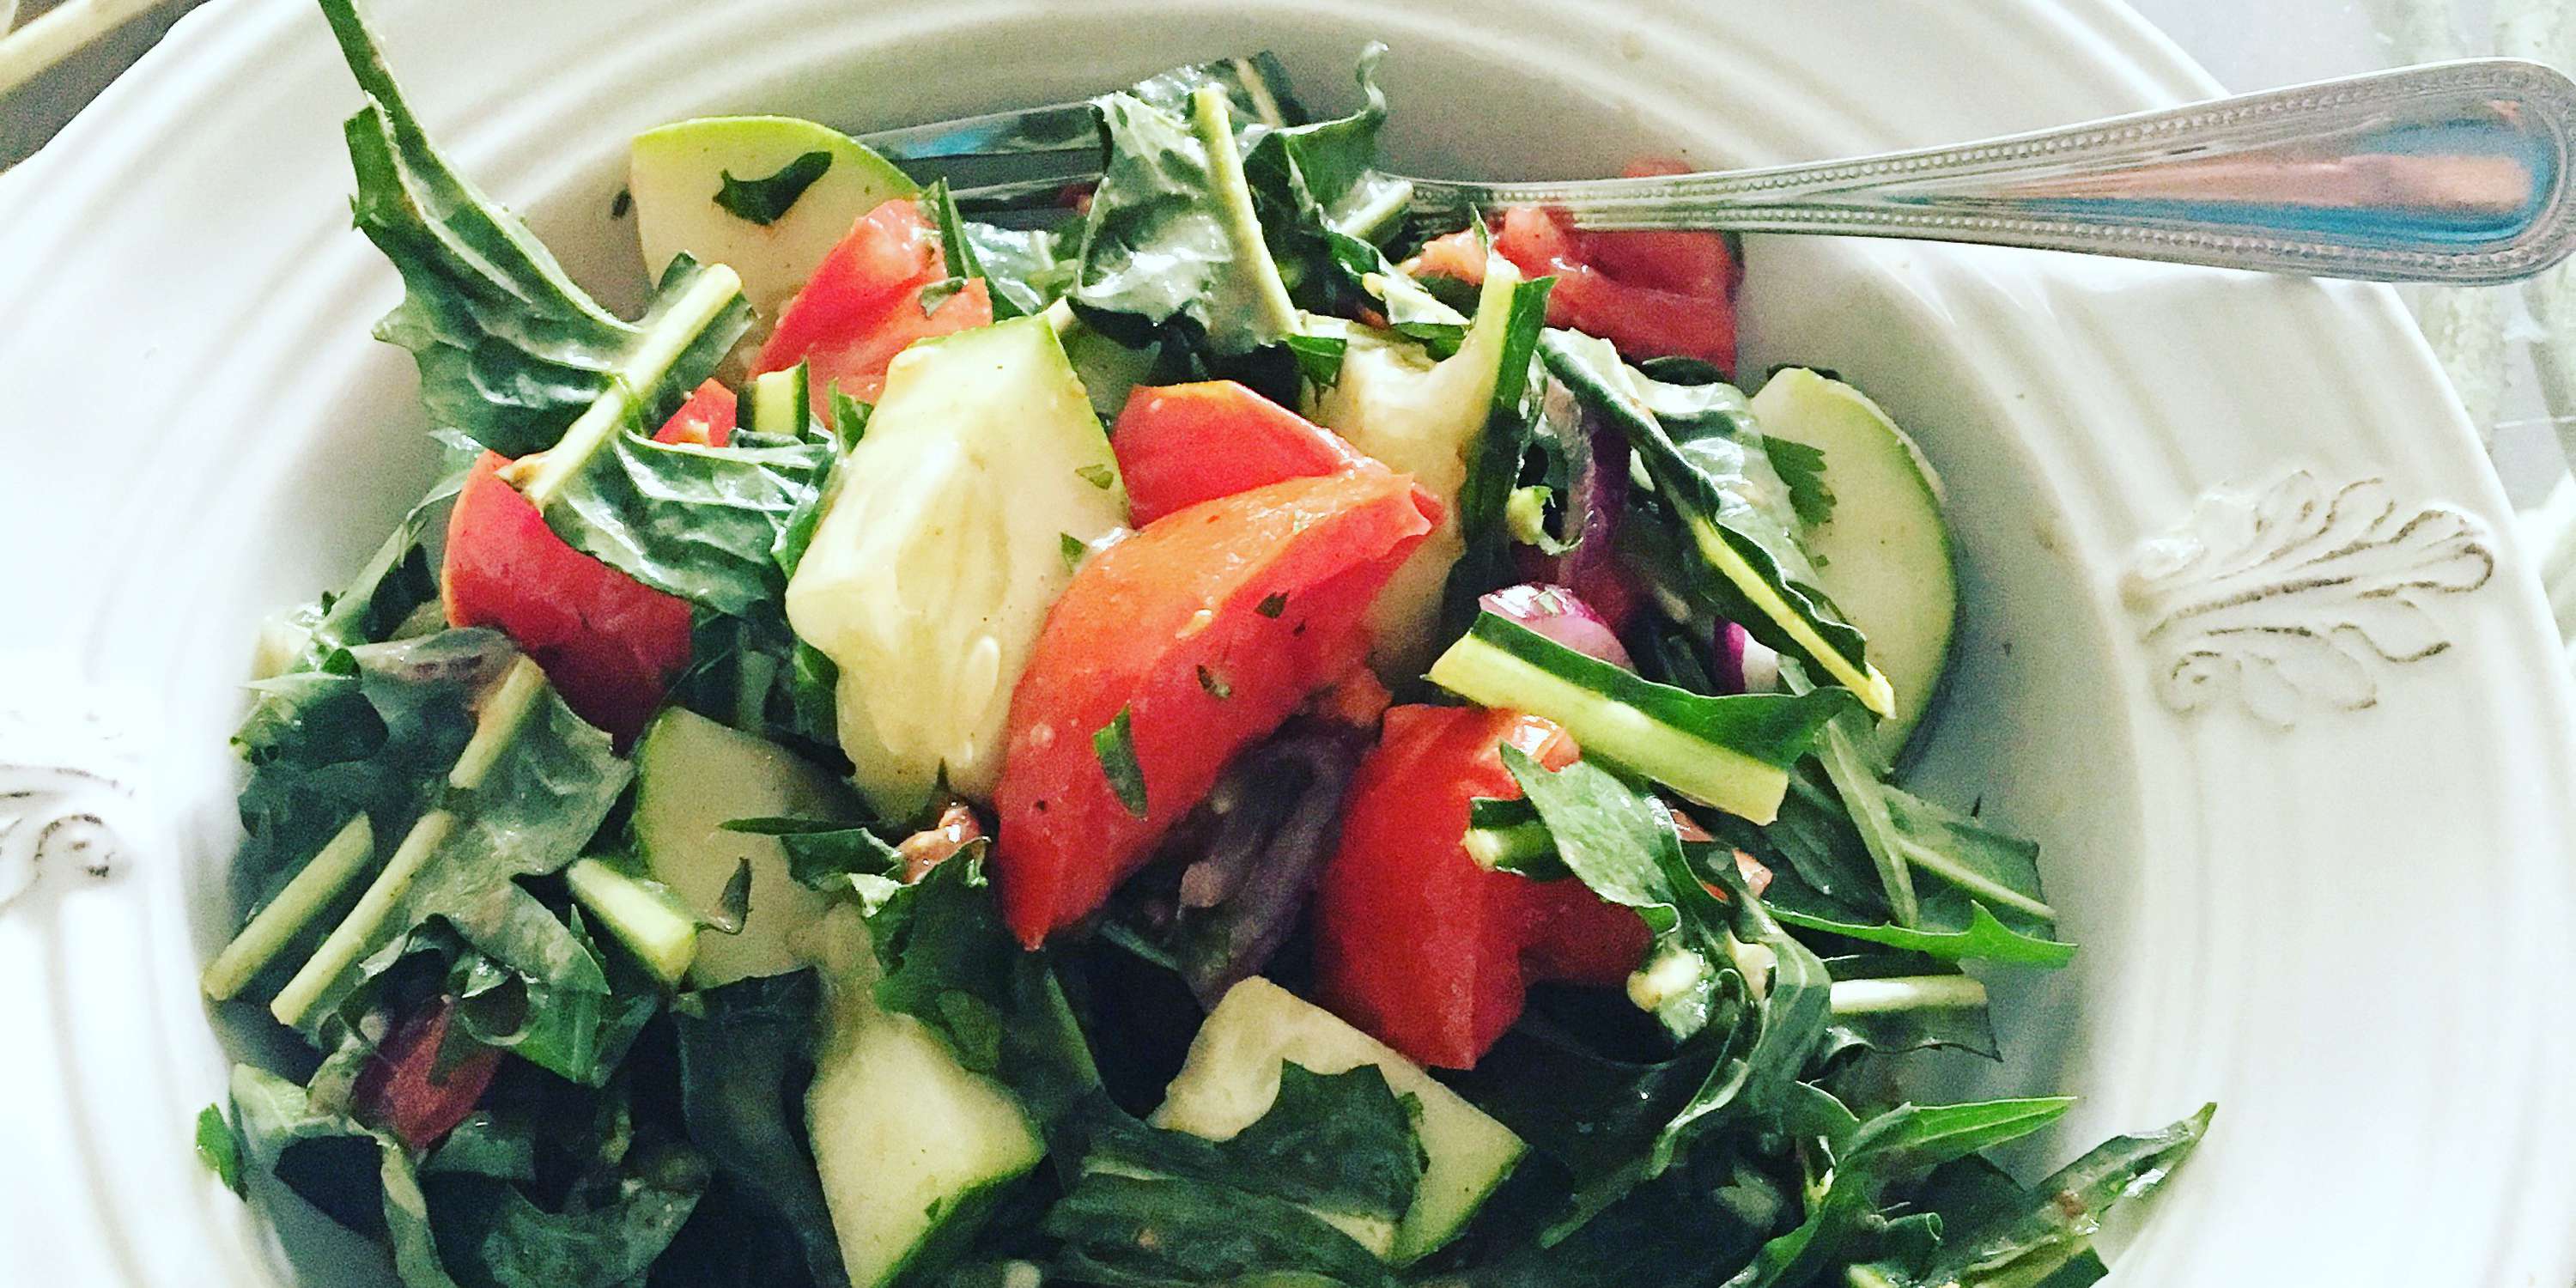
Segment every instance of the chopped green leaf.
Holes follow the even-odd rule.
[[[1059,533],[1060,550],[1066,570],[1070,572],[1078,569],[1088,554],[1090,547],[1082,540],[1068,533]]]
[[[1196,668],[1196,676],[1201,689],[1217,700],[1226,700],[1232,696],[1231,686],[1219,675],[1203,664]]]
[[[858,400],[834,387],[829,394],[834,439],[839,452],[846,454],[862,440],[873,409],[871,405]]]
[[[1283,341],[1295,359],[1302,379],[1319,388],[1330,388],[1338,382],[1348,342],[1344,337],[1299,334],[1285,337]]]
[[[719,191],[712,197],[714,203],[743,220],[765,227],[783,218],[811,185],[823,177],[834,163],[831,153],[819,150],[802,154],[768,176],[749,179],[738,178],[728,171],[721,173]]]
[[[228,1189],[238,1195],[246,1193],[240,1141],[220,1105],[208,1104],[198,1114],[195,1135],[195,1150],[200,1161]]]
[[[1114,468],[1106,464],[1094,464],[1080,467],[1074,472],[1084,481],[1099,489],[1106,490],[1114,486],[1118,479]]]
[[[524,489],[557,534],[573,546],[651,587],[720,613],[738,617],[776,612],[788,577],[777,556],[801,519],[810,538],[816,498],[833,458],[832,447],[814,441],[775,446],[726,446],[661,442],[630,430],[604,438],[586,461],[574,466],[562,459],[573,443],[549,455],[548,469]],[[551,476],[556,488],[541,499],[538,487]]]
[[[749,858],[739,860],[736,870],[721,891],[716,908],[704,921],[705,927],[725,934],[739,934],[749,913],[752,872]]]
[[[1082,319],[1131,347],[1169,331],[1185,348],[1238,356],[1274,343],[1297,330],[1297,317],[1248,192],[1225,93],[1207,87],[1191,95],[1186,117],[1123,92],[1095,101],[1108,153],[1104,173],[1091,202],[1082,238],[1079,270],[1069,296]]]
[[[703,380],[748,325],[749,313],[730,271],[674,262],[642,323],[620,320],[581,290],[523,224],[450,168],[406,105],[352,0],[323,0],[326,18],[368,102],[343,128],[357,181],[356,225],[393,263],[407,285],[405,300],[377,326],[378,336],[413,352],[430,418],[512,458],[550,449],[585,417],[602,434],[631,419],[656,426]]]
[[[1147,785],[1133,749],[1131,712],[1123,706],[1115,717],[1093,736],[1094,751],[1110,787],[1124,808],[1133,816],[1142,818],[1148,815]]]
[[[1255,610],[1262,617],[1276,619],[1282,615],[1287,604],[1287,595],[1283,592],[1274,592],[1263,599],[1256,605]]]

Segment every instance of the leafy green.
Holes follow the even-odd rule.
[[[1049,1278],[1110,1288],[1202,1288],[1213,1284],[1275,1285],[1279,1288],[1394,1288],[1396,1278],[1373,1253],[1301,1206],[1277,1198],[1186,1180],[1132,1177],[1092,1171],[1083,1175],[1048,1213],[1041,1230],[1065,1243]]]
[[[1335,336],[1304,335],[1288,335],[1283,342],[1295,358],[1301,379],[1318,388],[1329,388],[1338,382],[1348,343],[1346,338]]]
[[[220,1105],[209,1104],[199,1111],[194,1138],[195,1150],[200,1162],[227,1188],[239,1195],[246,1193],[241,1140]]]
[[[1516,284],[1510,296],[1499,364],[1484,428],[1476,438],[1458,497],[1456,517],[1465,548],[1449,575],[1442,608],[1445,634],[1465,630],[1479,613],[1479,597],[1517,579],[1513,541],[1506,519],[1507,507],[1538,428],[1545,391],[1534,379],[1536,347],[1543,331],[1553,278],[1541,278]]]
[[[396,1139],[369,1131],[334,1104],[317,1103],[305,1088],[253,1066],[235,1065],[230,1082],[233,1116],[241,1135],[244,1157],[256,1171],[271,1176],[332,1220],[361,1233],[387,1238],[398,1274],[409,1288],[456,1288],[440,1261],[426,1202],[407,1152]]]
[[[881,878],[859,878],[871,940],[883,970],[875,998],[886,1010],[915,1015],[940,1033],[968,1069],[996,1077],[1013,1090],[1037,1122],[1055,1126],[1094,1094],[1100,1081],[1087,1044],[1046,955],[1023,951],[1002,922],[978,840],[935,867],[917,883],[905,885]]]
[[[616,1176],[592,1187],[599,1191],[557,1212],[542,1208],[517,1186],[467,1174],[438,1174],[426,1179],[431,1226],[449,1271],[463,1288],[615,1288],[635,1282],[650,1268],[690,1216],[706,1186],[705,1166],[691,1150],[675,1146],[634,1151]]]
[[[1943,1233],[1938,1252],[1915,1267],[1881,1263],[1868,1267],[1881,1283],[1911,1288],[2083,1288],[2106,1273],[2090,1242],[2105,1213],[2122,1203],[2146,1198],[2164,1185],[2204,1138],[2216,1108],[2206,1105],[2195,1114],[2152,1134],[2113,1138],[2026,1190],[1980,1158],[1967,1158],[1932,1173],[1912,1200],[1940,1218]]]
[[[652,587],[713,611],[742,618],[778,611],[788,574],[780,564],[783,551],[801,555],[801,542],[810,538],[817,495],[835,454],[828,443],[809,441],[773,446],[710,446],[692,443],[662,443],[631,429],[602,438],[588,457],[562,474],[549,503],[540,506],[550,526],[570,544]],[[565,464],[549,453],[549,468]]]
[[[237,806],[247,837],[231,871],[236,894],[254,916],[357,814],[367,814],[379,849],[389,849],[431,803],[440,779],[472,733],[474,696],[517,655],[505,637],[494,631],[472,629],[333,650],[312,665],[254,685],[257,699],[233,741],[251,770]],[[319,933],[322,908],[287,943]],[[292,951],[280,951],[272,961],[292,962]]]
[[[1076,1183],[1048,1214],[1043,1229],[1067,1242],[1057,1269],[1072,1281],[1110,1285],[1193,1285],[1249,1281],[1361,1286],[1393,1283],[1382,1263],[1323,1216],[1368,1218],[1392,1223],[1411,1206],[1426,1160],[1416,1129],[1417,1104],[1394,1093],[1374,1065],[1326,1076],[1286,1061],[1276,1100],[1258,1120],[1223,1142],[1146,1126],[1105,1107],[1094,1109]]]
[[[1824,962],[1834,980],[1832,1025],[1828,1037],[1828,1048],[1865,1049],[1882,1054],[1900,1054],[1936,1046],[1970,1051],[1990,1059],[2000,1058],[1982,984],[1945,962],[1914,953],[1886,953],[1829,958]]]
[[[1095,755],[1113,792],[1127,812],[1138,818],[1146,817],[1148,810],[1147,786],[1133,747],[1130,712],[1123,706],[1115,717],[1092,737]]]
[[[580,1085],[603,1085],[661,1004],[657,985],[621,958],[602,952],[577,907],[567,912],[563,923],[579,953],[562,969],[546,974],[513,967],[477,950],[454,953],[447,986],[458,1001],[456,1014],[464,1030],[484,1045],[504,1049]],[[552,936],[551,926],[534,928],[538,936]],[[591,987],[594,966],[602,986]]]
[[[342,589],[298,610],[290,619],[300,636],[299,646],[277,674],[319,669],[337,651],[389,640],[420,608],[437,600],[439,588],[423,539],[461,489],[466,471],[458,468],[440,479],[410,508],[370,558]]]
[[[1826,1141],[1833,1161],[1821,1191],[1809,1199],[1805,1216],[1797,1226],[1767,1241],[1750,1264],[1726,1281],[1725,1288],[1785,1288],[1812,1283],[1834,1265],[1849,1260],[1850,1246],[1886,1219],[1879,1213],[1886,1188],[1897,1180],[2024,1136],[2057,1120],[2074,1103],[2069,1099],[2053,1098],[1936,1106],[1903,1105],[1855,1126],[1847,1136]]]
[[[682,1110],[691,1140],[729,1181],[752,1196],[791,1231],[816,1285],[846,1283],[839,1245],[802,1122],[803,1089],[812,1074],[806,1055],[821,994],[814,972],[802,971],[787,975],[748,979],[684,997],[673,1009],[678,1040]]]
[[[2043,900],[2034,844],[1981,826],[1969,818],[1863,773],[1836,777],[1845,794],[1837,799],[1802,779],[1774,825],[1755,833],[1720,823],[1728,838],[1772,860],[1775,878],[1768,897],[1782,921],[1798,928],[1954,961],[1975,960],[2053,968],[2071,961],[2076,945],[2056,940],[2055,911]],[[1888,899],[1856,857],[1868,852],[1865,827],[1878,829],[1883,850],[1903,864],[1916,897],[1916,918],[1911,926],[1893,921]],[[1827,737],[1848,737],[1841,730],[1829,730]]]
[[[1398,1220],[1411,1205],[1427,1160],[1416,1134],[1417,1105],[1393,1092],[1376,1066],[1364,1064],[1341,1074],[1319,1075],[1291,1061],[1282,1064],[1278,1097],[1260,1119],[1225,1141],[1210,1141],[1190,1134],[1116,1120],[1094,1131],[1084,1165],[1121,1172],[1195,1181],[1286,1200],[1317,1211]]]
[[[727,831],[768,836],[778,840],[788,859],[792,876],[802,884],[823,891],[845,891],[851,888],[851,876],[889,877],[900,873],[903,865],[897,850],[872,827],[833,820],[790,818],[748,818],[729,820],[722,827]]]
[[[1829,1018],[1831,980],[1820,960],[1786,933],[1749,889],[1732,861],[1696,867],[1687,858],[1669,812],[1652,795],[1582,760],[1552,774],[1516,749],[1504,748],[1502,758],[1553,837],[1564,865],[1606,901],[1640,909],[1657,941],[1630,994],[1685,1045],[1677,1066],[1698,1076],[1697,1084],[1634,1154],[1610,1159],[1602,1170],[1579,1176],[1569,1211],[1550,1228],[1560,1238],[1643,1182],[1663,1173],[1694,1141],[1728,1121],[1775,1122],[1795,1104],[1799,1078],[1823,1043]]]
[[[642,323],[628,323],[608,312],[571,281],[554,258],[519,221],[450,168],[406,105],[352,0],[321,0],[325,15],[370,105],[350,118],[344,131],[357,181],[356,224],[402,274],[408,294],[377,327],[378,336],[413,352],[431,419],[510,457],[548,449],[596,407],[658,425],[712,369],[748,323],[748,308],[726,274],[712,275],[676,263]]]
[[[555,872],[580,854],[626,786],[633,766],[614,755],[607,735],[580,720],[549,687],[540,687],[527,712],[501,740],[490,766],[470,790],[446,789],[438,826],[410,879],[402,884],[379,919],[355,929],[362,937],[362,958],[317,980],[316,1005],[303,1008],[300,1026],[310,1034],[325,1035],[345,1021],[339,1013],[400,956],[413,931],[433,921],[444,924],[479,952],[516,974],[530,1001],[614,992],[598,951],[519,880]],[[604,1077],[607,1069],[570,1067],[567,1077]]]
[[[801,154],[770,175],[749,179],[736,178],[729,170],[721,173],[719,191],[712,197],[716,204],[739,218],[766,227],[784,217],[810,186],[824,176],[834,163],[831,153],[819,150]]]
[[[1678,589],[1713,617],[1739,622],[1770,648],[1811,663],[1837,683],[1857,691],[1874,711],[1889,705],[1885,681],[1867,668],[1863,640],[1817,584],[1814,568],[1796,540],[1802,526],[1791,488],[1772,465],[1738,391],[1727,385],[1670,386],[1650,380],[1622,364],[1609,343],[1573,332],[1550,331],[1539,346],[1549,370],[1623,433],[1653,481],[1660,519],[1695,558],[1662,571],[1681,579]]]
[[[1294,310],[1269,251],[1243,175],[1224,94],[1208,88],[1192,95],[1187,118],[1123,92],[1096,100],[1108,158],[1083,231],[1078,269],[1069,298],[1085,322],[1132,348],[1164,333],[1176,335],[1186,347],[1237,356],[1277,342],[1298,329]]]

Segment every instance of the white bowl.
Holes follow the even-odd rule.
[[[1967,577],[1960,667],[1924,771],[1940,793],[2034,835],[2081,958],[2063,975],[2000,981],[2006,1066],[1942,1073],[1992,1089],[2086,1095],[2042,1154],[2222,1103],[2213,1136],[2119,1263],[2119,1281],[2173,1288],[2557,1285],[2576,1279],[2576,1114],[2560,1087],[2576,1036],[2571,701],[2538,589],[2460,410],[2388,291],[2011,252],[1767,239],[1749,247],[1748,371],[1789,358],[1842,370],[1917,430],[1949,479]],[[38,158],[0,180],[0,605],[0,795],[1,888],[49,821],[96,812],[101,828],[55,827],[37,883],[0,912],[0,1028],[22,1051],[0,1068],[0,1283],[249,1285],[283,1278],[278,1244],[190,1159],[189,1120],[221,1091],[224,1061],[192,980],[230,925],[221,894],[238,772],[225,747],[257,618],[341,580],[429,475],[408,359],[365,335],[399,293],[392,273],[347,226],[338,122],[358,101],[317,16],[300,0],[219,0],[194,17]],[[1329,100],[1362,39],[1388,39],[1398,158],[1411,168],[1499,176],[1600,173],[1646,150],[1726,165],[1943,141],[2205,96],[2207,79],[2110,0],[1846,1],[1689,6],[1630,0],[964,3],[406,0],[377,15],[398,74],[462,167],[529,214],[574,270],[613,300],[637,294],[632,232],[609,217],[629,133],[683,115],[757,108],[870,127],[1091,91],[1193,56],[1271,46]],[[364,1255],[290,1211],[287,1240],[316,1282],[346,1282]]]

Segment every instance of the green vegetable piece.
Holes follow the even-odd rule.
[[[1141,819],[1149,813],[1147,787],[1133,748],[1130,712],[1123,706],[1111,722],[1093,734],[1093,748],[1108,783],[1122,805],[1132,815]]]
[[[684,996],[672,1007],[678,1047],[681,1107],[690,1140],[703,1150],[718,1171],[759,1198],[770,1216],[790,1230],[818,1286],[847,1282],[840,1247],[800,1112],[808,1085],[796,1073],[820,1027],[821,987],[813,970],[750,979]]]
[[[667,887],[648,878],[631,875],[598,858],[580,858],[564,872],[572,895],[665,985],[676,985],[686,977],[699,948],[699,920]]]
[[[1191,347],[1202,345],[1220,355],[1241,355],[1298,332],[1296,311],[1268,247],[1245,180],[1225,92],[1205,86],[1189,97],[1186,117],[1123,92],[1096,100],[1109,155],[1085,223],[1077,273],[1068,297],[1084,320],[1132,347],[1169,328]]]
[[[727,886],[749,864],[748,913],[736,934],[698,936],[688,979],[707,989],[748,977],[788,973],[810,962],[798,944],[811,935],[827,909],[824,899],[800,883],[782,839],[736,828],[731,821],[747,816],[839,820],[826,826],[845,826],[856,813],[846,789],[828,774],[778,745],[675,707],[658,714],[639,738],[634,752],[637,780],[632,826],[647,872],[672,892],[693,924],[721,918]]]
[[[378,325],[376,334],[413,352],[430,418],[512,458],[549,449],[568,436],[595,440],[630,420],[658,425],[708,373],[749,322],[732,270],[674,264],[642,323],[623,322],[582,292],[521,223],[448,167],[404,102],[356,9],[355,0],[322,0],[324,13],[369,104],[348,121],[344,130],[357,180],[355,223],[402,273],[406,299]]]
[[[728,171],[721,172],[719,189],[712,200],[734,216],[765,227],[779,221],[817,180],[832,168],[834,157],[829,150],[816,150],[802,154],[773,173],[760,178],[740,179]]]
[[[828,1025],[806,1100],[806,1130],[852,1288],[878,1288],[911,1273],[926,1276],[961,1250],[1012,1183],[1038,1165],[1046,1149],[1027,1109],[989,1075],[965,1067],[940,1033],[917,1017],[878,1005],[879,967],[869,933],[846,908],[827,925]],[[962,863],[954,858],[934,871],[933,877]]]
[[[247,1194],[239,1136],[227,1120],[221,1106],[210,1104],[201,1109],[197,1120],[194,1140],[195,1150],[200,1162],[228,1189],[239,1195]]]
[[[1705,803],[1763,824],[1775,818],[1788,785],[1788,768],[1803,754],[1824,722],[1849,702],[1848,696],[1829,689],[1805,695],[1747,695],[1711,697],[1648,681],[1614,665],[1587,657],[1487,612],[1429,670],[1430,681],[1479,704],[1540,714],[1564,726],[1588,753],[1617,763]]]
[[[1233,986],[1210,1013],[1151,1123],[1220,1142],[1263,1122],[1282,1098],[1289,1066],[1324,1072],[1373,1068],[1397,1096],[1410,1104],[1424,1160],[1411,1202],[1398,1222],[1372,1221],[1345,1211],[1324,1213],[1336,1227],[1400,1265],[1417,1260],[1451,1241],[1519,1164],[1527,1149],[1518,1137],[1391,1049],[1322,1009],[1257,976]]]
[[[1052,327],[1032,316],[916,343],[895,364],[861,441],[843,458],[819,523],[786,592],[786,613],[799,638],[833,660],[839,672],[837,731],[859,787],[881,818],[910,818],[940,783],[970,798],[988,794],[999,772],[1009,702],[1047,612],[1072,578],[1063,561],[1063,536],[1095,541],[1127,523],[1127,502],[1106,436]]]
[[[1801,479],[1789,469],[1789,445],[1806,444],[1822,458],[1821,478],[1811,474],[1813,491],[1844,500],[1828,517],[1815,516],[1812,504],[1799,505],[1811,528],[1804,542],[1817,559],[1819,583],[1869,641],[1869,653],[1895,689],[1896,709],[1878,729],[1879,748],[1893,757],[1930,706],[1946,667],[1957,606],[1952,541],[1943,516],[1941,481],[1914,441],[1859,389],[1803,368],[1784,368],[1774,372],[1748,406],[1768,442],[1773,463],[1797,492]]]
[[[480,701],[475,731],[446,777],[449,804],[421,816],[349,912],[272,1001],[271,1012],[291,1027],[307,1027],[325,1002],[337,1002],[362,981],[361,963],[386,943],[432,917],[440,918],[482,953],[524,976],[553,988],[605,995],[611,988],[594,953],[517,879],[557,871],[576,856],[627,784],[632,769],[610,749],[608,737],[569,712],[532,662],[521,656]]]
[[[228,1001],[275,958],[294,935],[323,913],[367,868],[374,856],[374,836],[368,815],[356,814],[210,962],[201,976],[201,988],[210,1000]]]
[[[1890,683],[1864,659],[1862,635],[1841,619],[1821,590],[1789,526],[1760,512],[1743,478],[1729,478],[1725,470],[1742,470],[1750,458],[1745,447],[1721,433],[1705,433],[1679,443],[1639,394],[1645,382],[1623,365],[1607,342],[1573,332],[1550,331],[1538,346],[1549,371],[1622,430],[1699,556],[1752,613],[1742,624],[1778,649],[1813,663],[1836,683],[1853,691],[1870,711],[1884,715],[1895,709]],[[1716,389],[1740,404],[1742,395],[1723,385],[1698,387],[1696,398],[1705,399]]]

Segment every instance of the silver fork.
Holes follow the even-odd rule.
[[[1487,183],[1389,175],[1411,187],[1407,214],[1417,234],[1463,227],[1470,212],[1533,204],[1557,209],[1581,227],[1604,230],[1683,229],[1872,236],[2048,249],[2311,276],[2482,285],[2531,277],[2576,250],[2570,135],[2576,132],[2576,82],[2537,62],[2479,59],[2416,66],[1944,147],[1758,169],[1565,182]],[[984,160],[1048,158],[1047,176],[959,187],[960,200],[982,209],[1010,208],[1098,173],[1087,104],[1069,103],[861,136],[898,163],[945,172]],[[1277,67],[1257,59],[1218,63],[1240,105],[1281,124],[1279,109],[1259,113]]]

